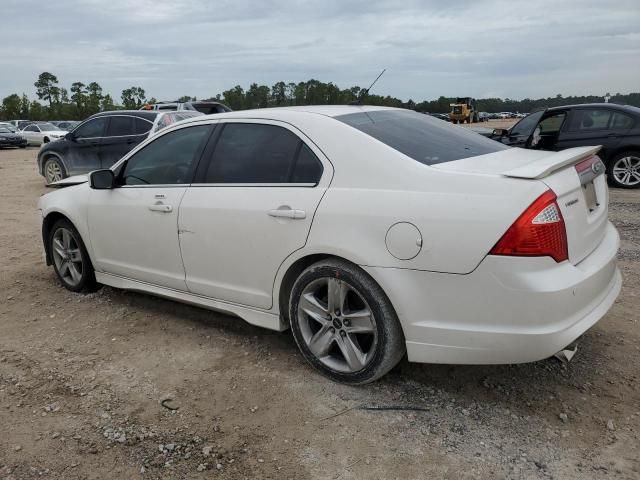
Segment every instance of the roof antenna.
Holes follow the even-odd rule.
[[[382,70],[382,71],[376,78],[368,88],[364,89],[361,90],[358,96],[357,100],[354,101],[349,103],[349,105],[362,105],[364,100],[368,94],[370,90],[375,84],[381,76],[385,73],[386,69],[386,68]]]

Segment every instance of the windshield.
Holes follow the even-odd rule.
[[[37,125],[40,129],[42,131],[51,131],[60,130],[59,128],[52,124],[47,122],[43,122],[41,123],[37,123]]]
[[[431,165],[486,154],[510,148],[500,143],[486,138],[462,127],[454,126],[432,117],[407,110],[381,110],[335,116],[335,118],[363,132],[423,164]]]
[[[2,125],[0,127],[0,133],[14,133],[16,130],[13,128],[8,126]]]

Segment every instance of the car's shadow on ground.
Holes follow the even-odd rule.
[[[373,401],[385,401],[392,397],[401,403],[418,405],[436,389],[464,402],[495,402],[517,408],[544,403],[554,396],[559,388],[567,387],[586,394],[597,376],[597,365],[604,360],[594,333],[589,332],[579,341],[579,351],[570,363],[564,363],[554,357],[533,363],[510,365],[443,365],[410,363],[405,359],[386,376],[374,384],[363,387],[339,387],[339,393],[346,398],[367,398]],[[305,364],[289,331],[277,332],[253,326],[237,317],[179,303],[140,293],[121,291],[105,287],[105,294],[109,295],[114,303],[120,303],[153,316],[170,315],[177,322],[182,322],[205,332],[210,329],[223,331],[225,335],[235,337],[240,341],[249,340],[259,343],[261,348],[286,358],[295,356],[297,360],[279,364],[274,363],[272,368],[294,369],[299,367],[301,375],[309,375],[311,368]],[[320,375],[314,372],[318,381],[325,381]]]

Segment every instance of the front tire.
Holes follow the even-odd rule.
[[[94,270],[84,244],[79,234],[73,225],[66,219],[60,219],[53,226],[49,234],[49,250],[53,263],[54,269],[60,281],[64,287],[73,292],[94,291],[97,287]]]
[[[289,316],[294,339],[307,362],[324,375],[335,381],[355,385],[368,383],[377,380],[397,365],[405,353],[405,340],[397,315],[383,290],[367,273],[351,263],[336,258],[315,263],[302,272],[293,285],[289,303]]]
[[[640,188],[640,152],[634,151],[627,151],[614,156],[608,163],[607,173],[610,184],[616,187],[630,189]]]
[[[67,177],[67,173],[66,172],[63,164],[58,158],[54,157],[50,157],[45,160],[43,169],[45,178],[48,185],[49,184],[61,180]]]

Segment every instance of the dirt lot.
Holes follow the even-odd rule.
[[[612,191],[611,216],[624,238],[619,256],[624,279],[623,293],[607,316],[582,338],[577,356],[567,366],[554,358],[533,364],[505,366],[459,366],[404,364],[374,385],[355,388],[332,383],[306,367],[289,334],[256,329],[234,318],[147,296],[105,288],[86,297],[63,290],[43,261],[35,201],[46,190],[34,167],[36,150],[0,151],[0,353],[0,478],[94,479],[99,478],[200,478],[355,479],[498,478],[531,479],[640,478],[640,191]]]

